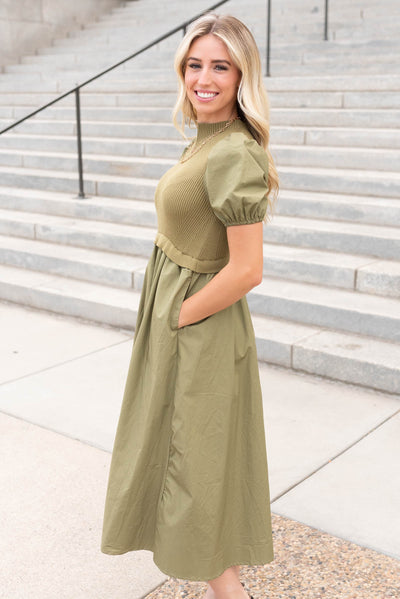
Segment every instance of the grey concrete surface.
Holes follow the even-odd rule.
[[[167,578],[152,562],[152,552],[144,551],[116,557],[102,555],[99,549],[104,500],[110,457],[132,346],[132,334],[9,304],[0,304],[2,331],[0,356],[2,367],[0,390],[0,450],[4,465],[0,472],[1,552],[0,599],[82,599],[133,599],[143,597]],[[272,511],[400,559],[397,529],[400,488],[396,477],[400,434],[400,398],[260,364],[271,493]]]
[[[271,492],[272,505],[279,504],[278,496],[287,494],[294,485],[303,485],[302,481],[362,438],[372,430],[400,410],[400,402],[399,398],[382,394],[352,386],[305,375],[295,374],[290,371],[264,365],[260,365],[260,375],[263,393],[264,413]],[[320,498],[316,494],[312,503],[317,506]]]
[[[132,552],[121,556],[110,556],[100,553],[101,527],[110,454],[15,418],[0,413],[0,451],[2,456],[0,505],[1,519],[0,549],[1,557],[0,580],[0,599],[125,599],[140,599],[168,578],[153,564],[151,551]]]
[[[9,382],[72,360],[78,359],[86,354],[90,354],[104,348],[105,344],[113,345],[125,341],[130,337],[116,330],[90,326],[86,326],[82,323],[55,315],[38,312],[8,304],[0,303],[0,320],[2,342],[0,344],[0,383]]]
[[[400,411],[368,434],[346,452],[329,462],[324,468],[320,470],[272,504],[272,511],[343,538],[350,539],[360,545],[368,547],[400,559],[400,478],[398,472],[398,459],[400,448]]]

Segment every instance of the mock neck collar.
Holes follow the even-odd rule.
[[[196,140],[197,142],[201,141],[207,137],[222,130],[227,123],[228,123],[229,119],[217,122],[201,122],[197,123],[197,135]],[[235,119],[232,124],[229,128],[236,123]]]

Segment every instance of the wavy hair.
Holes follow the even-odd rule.
[[[267,195],[270,212],[273,208],[279,192],[279,177],[269,147],[269,101],[266,89],[263,83],[260,56],[254,37],[248,28],[238,19],[230,15],[219,15],[212,13],[207,13],[192,23],[179,45],[175,54],[174,67],[178,77],[179,85],[178,97],[173,112],[173,122],[184,138],[188,140],[184,130],[186,125],[190,126],[192,122],[197,126],[197,117],[196,112],[186,93],[185,74],[187,58],[191,44],[198,38],[208,34],[213,34],[224,42],[231,57],[241,74],[241,79],[237,94],[237,110],[240,117],[246,124],[253,137],[266,150],[269,165],[268,172],[268,188]],[[181,112],[181,122],[177,119]],[[264,221],[268,220],[268,212]]]

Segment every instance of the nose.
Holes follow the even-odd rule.
[[[201,85],[207,86],[211,83],[211,79],[209,70],[205,67],[203,68],[202,68],[198,75],[198,84]]]

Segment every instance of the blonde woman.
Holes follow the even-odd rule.
[[[101,550],[105,553],[118,554],[143,549],[152,551],[155,564],[166,574],[179,579],[209,582],[203,599],[249,599],[239,577],[240,565],[263,565],[273,560],[269,488],[262,399],[254,332],[245,294],[261,282],[263,273],[263,225],[278,191],[278,178],[269,149],[268,101],[262,82],[260,60],[254,38],[242,22],[233,17],[207,14],[192,24],[178,48],[174,63],[181,87],[173,116],[176,125],[179,112],[183,115],[182,125],[194,123],[198,132],[177,163],[160,180],[154,197],[159,222],[154,247],[146,269],[139,307],[132,354],[113,451],[106,499]]]

